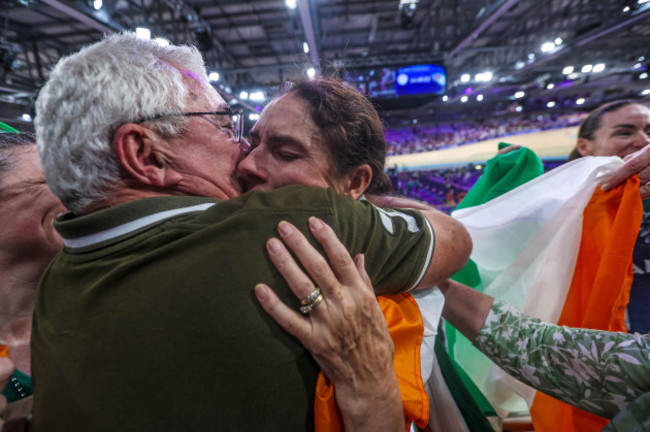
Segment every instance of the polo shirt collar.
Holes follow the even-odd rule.
[[[69,213],[58,218],[53,224],[63,238],[65,247],[75,249],[91,247],[95,245],[127,236],[168,219],[184,214],[203,211],[217,203],[219,200],[202,197],[176,196],[165,196],[142,199],[100,210],[86,215],[76,216]]]

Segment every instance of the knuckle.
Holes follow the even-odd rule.
[[[354,265],[353,261],[348,252],[346,251],[335,251],[330,258],[332,265],[336,267],[343,267],[351,265]]]
[[[301,293],[304,293],[304,295],[307,295],[312,292],[315,288],[314,289],[314,284],[310,281],[306,280],[302,280],[298,282],[297,282],[295,286],[295,289]]]
[[[330,268],[328,264],[325,259],[319,256],[310,266],[310,270],[314,277],[322,277],[326,276],[330,274]]]
[[[626,164],[633,173],[639,172],[643,170],[647,165],[647,161],[646,161],[642,158],[636,157],[638,158],[633,158],[626,162]]]

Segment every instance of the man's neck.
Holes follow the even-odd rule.
[[[121,189],[112,193],[105,199],[94,203],[93,205],[86,207],[84,214],[92,213],[101,210],[134,201],[153,197],[164,196],[179,195],[172,193],[174,191],[159,191],[149,190],[127,189]]]
[[[95,202],[92,206],[88,206],[83,213],[87,214],[141,199],[165,196],[200,196],[208,198],[212,198],[226,200],[230,198],[229,196],[219,189],[215,188],[212,190],[201,193],[192,193],[192,188],[164,189],[130,188],[126,187],[117,189],[111,193],[106,199]]]

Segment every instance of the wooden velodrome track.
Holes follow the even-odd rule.
[[[550,130],[503,137],[457,147],[428,152],[394,156],[388,156],[386,166],[390,168],[396,167],[401,170],[440,168],[465,165],[469,163],[483,163],[495,155],[498,149],[498,143],[503,142],[522,145],[531,149],[542,159],[565,159],[575,146],[578,127],[568,127],[570,128],[554,129]]]

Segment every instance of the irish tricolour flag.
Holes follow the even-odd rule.
[[[475,267],[471,266],[458,277],[461,281],[545,321],[571,326],[625,332],[624,317],[632,276],[632,252],[639,230],[643,212],[636,177],[614,190],[606,193],[598,187],[604,175],[622,165],[621,159],[616,157],[586,157],[563,165],[547,173],[534,178],[513,189],[517,185],[508,173],[522,174],[522,162],[538,160],[528,149],[521,149],[502,156],[516,162],[490,183],[485,175],[463,202],[464,208],[454,211],[453,216],[464,223],[472,236],[474,247],[471,259]],[[503,373],[452,328],[449,332],[449,349],[451,355],[500,413],[530,411],[536,431],[601,430],[608,421],[571,407],[531,389]]]

